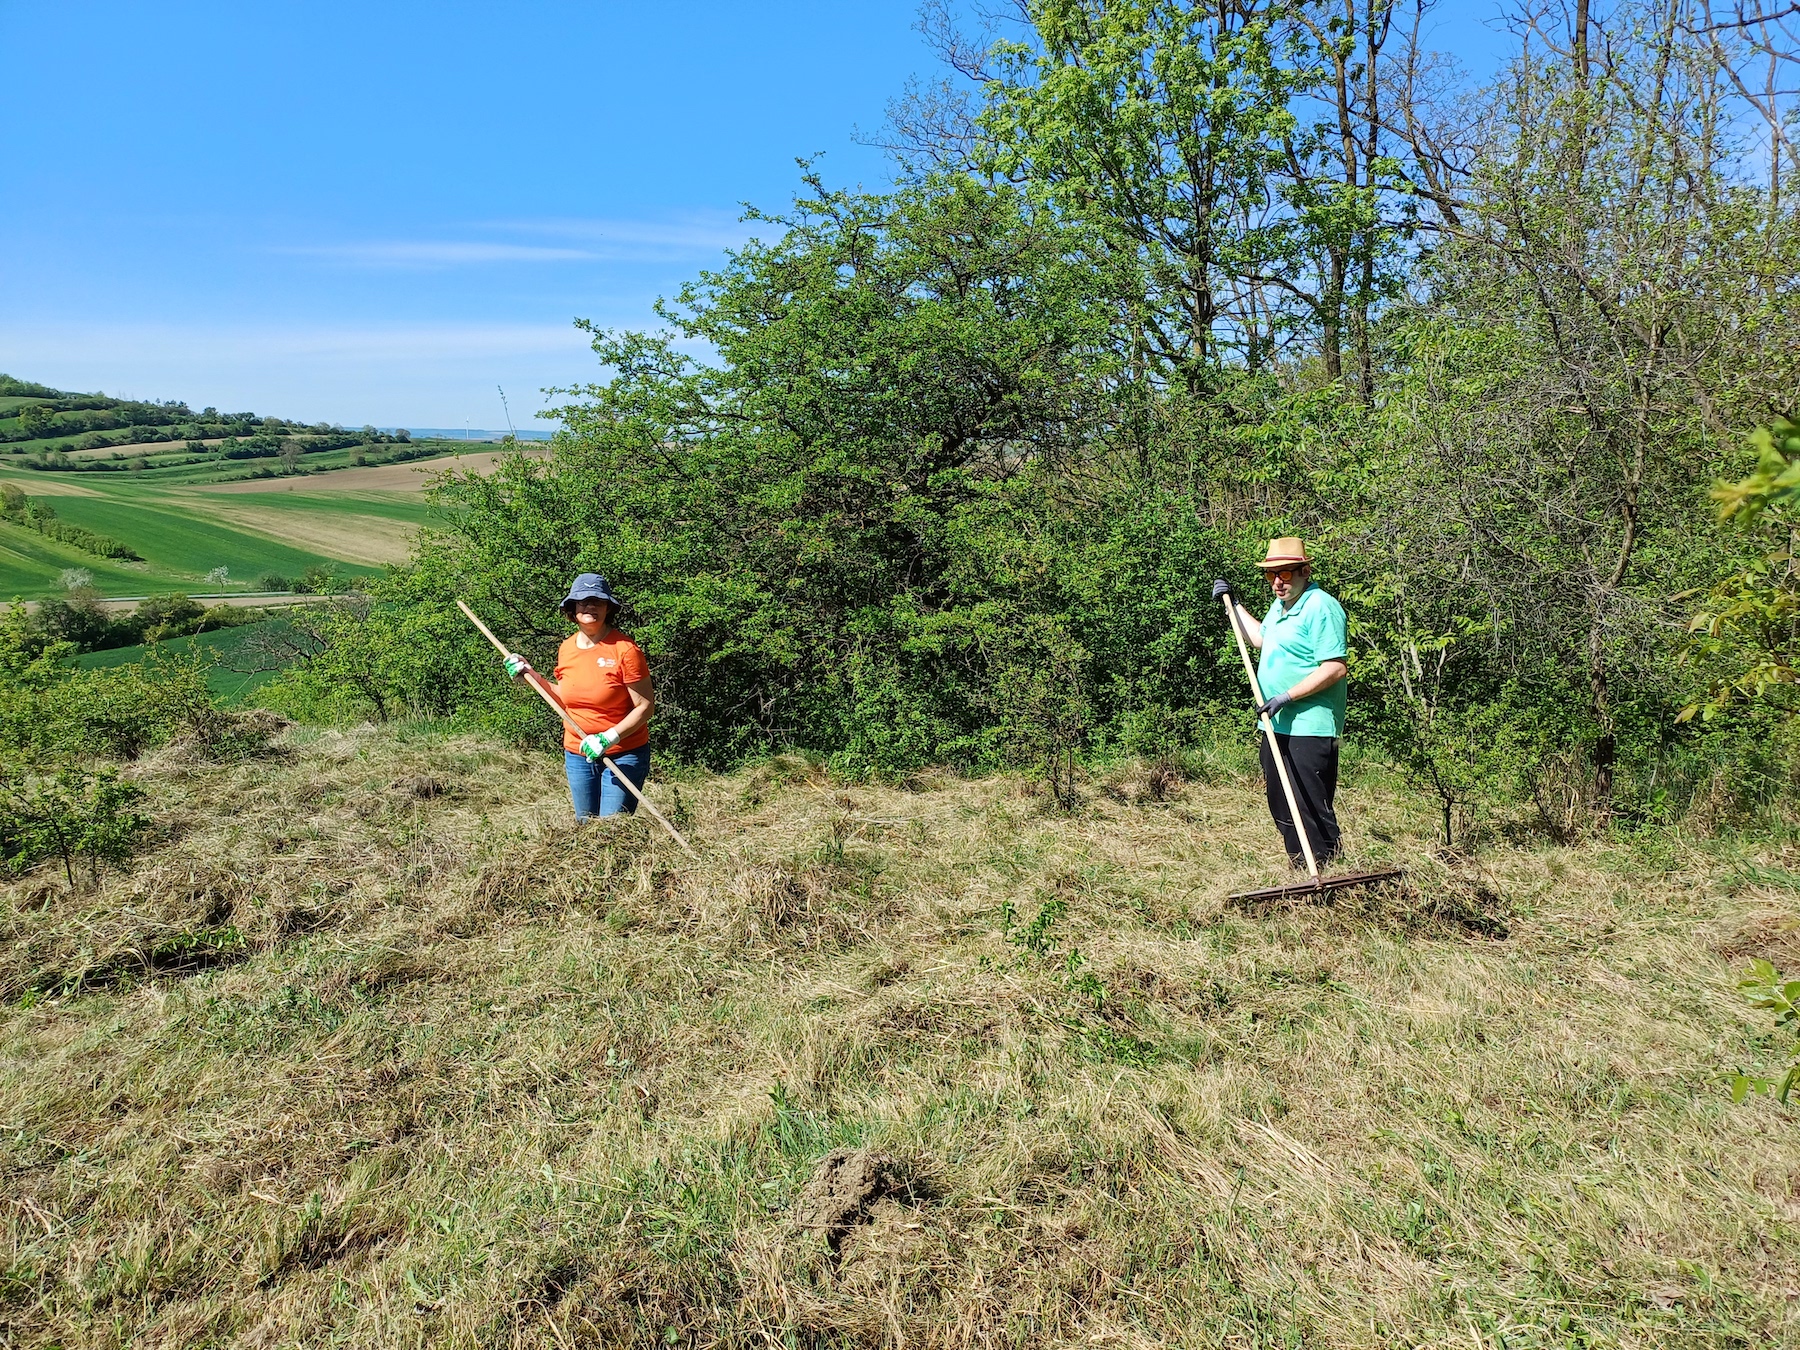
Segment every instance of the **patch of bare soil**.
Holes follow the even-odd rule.
[[[854,1226],[869,1221],[873,1204],[904,1185],[897,1162],[887,1154],[866,1149],[855,1150],[840,1148],[821,1159],[813,1175],[791,1209],[792,1224],[798,1229],[822,1232],[835,1252]]]

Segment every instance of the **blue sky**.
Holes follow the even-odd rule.
[[[590,378],[596,369],[572,318],[625,327],[651,322],[650,306],[743,237],[739,203],[780,208],[797,183],[796,156],[816,156],[831,182],[876,187],[887,178],[882,154],[853,142],[853,129],[874,130],[909,75],[934,73],[934,58],[912,28],[917,0],[623,5],[604,0],[433,0],[161,0],[0,0],[0,123],[7,147],[0,204],[0,370],[53,385],[351,424],[504,426],[496,385],[505,387],[517,423],[544,403],[540,388]],[[1448,0],[1442,39],[1478,67],[1493,41],[1477,22],[1492,0]]]

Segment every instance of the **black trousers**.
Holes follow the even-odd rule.
[[[1281,751],[1316,860],[1322,866],[1339,854],[1341,833],[1333,807],[1338,773],[1339,739],[1335,737],[1275,734]],[[1302,845],[1272,756],[1266,732],[1259,735],[1262,768],[1271,816],[1281,835],[1292,865],[1305,866]]]

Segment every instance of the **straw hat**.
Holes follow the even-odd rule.
[[[1307,555],[1302,541],[1296,537],[1283,537],[1270,540],[1266,558],[1256,566],[1263,570],[1273,570],[1308,564],[1312,561]]]

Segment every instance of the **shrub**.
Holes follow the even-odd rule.
[[[261,698],[270,706],[300,720],[327,723],[371,719],[383,721],[402,714],[442,716],[518,699],[485,644],[455,611],[378,602],[362,596],[346,596],[285,614],[283,623],[259,634],[255,642],[266,667],[283,672],[261,690]],[[517,724],[502,717],[500,722],[509,728]]]
[[[158,642],[169,638],[189,635],[197,631],[206,611],[203,606],[184,593],[151,595],[139,605],[134,618],[145,642]]]
[[[41,602],[37,618],[44,631],[54,640],[72,644],[81,651],[94,651],[109,645],[108,639],[114,629],[113,621],[101,605],[97,593],[89,586],[72,587],[63,597],[54,597]]]
[[[203,664],[196,659],[159,660],[95,671],[69,670],[56,664],[56,654],[69,652],[69,645],[46,646],[38,660],[23,664],[11,679],[0,680],[0,753],[30,764],[87,756],[130,759],[178,734],[203,729],[216,715]]]
[[[1731,1079],[1733,1102],[1742,1102],[1747,1095],[1764,1094],[1786,1104],[1800,1078],[1800,1018],[1800,979],[1781,979],[1771,961],[1756,959],[1738,983],[1749,1003],[1775,1015],[1775,1035],[1785,1042],[1779,1067],[1772,1071],[1773,1076],[1739,1070]]]
[[[262,611],[251,608],[235,606],[228,603],[220,603],[206,608],[197,624],[195,632],[207,632],[236,627],[257,622],[264,616]]]
[[[86,861],[91,881],[97,881],[102,864],[122,864],[129,858],[133,844],[148,824],[148,818],[133,808],[144,796],[143,789],[108,770],[65,766],[48,775],[18,768],[0,769],[0,799],[7,809],[0,813],[0,865],[18,874],[51,856],[60,859],[71,888],[76,884],[75,863]]]

